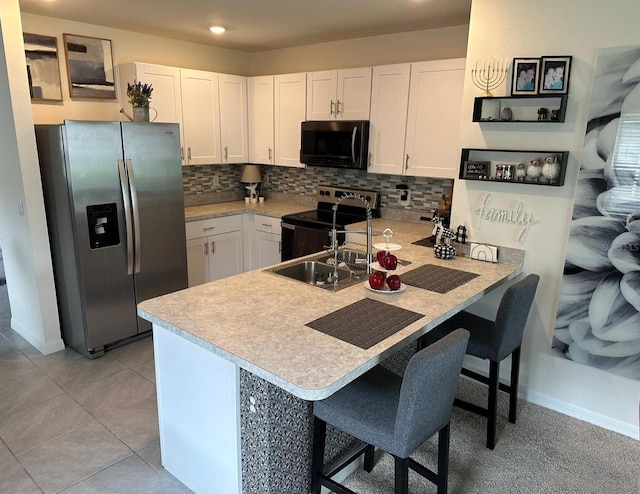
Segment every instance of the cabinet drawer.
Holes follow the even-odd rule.
[[[234,216],[229,216],[189,222],[186,223],[186,238],[190,239],[219,234],[242,230],[242,215],[232,215]]]
[[[279,218],[265,216],[259,215],[255,215],[254,222],[254,229],[260,232],[280,234],[281,230],[281,219]]]

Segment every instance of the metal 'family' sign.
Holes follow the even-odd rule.
[[[483,199],[479,208],[474,211],[478,216],[477,228],[481,228],[483,221],[506,224],[519,225],[524,226],[518,237],[519,243],[523,244],[529,231],[530,226],[539,222],[539,220],[534,218],[533,214],[525,211],[524,203],[521,200],[514,209],[503,209],[488,207],[492,200],[492,194],[486,194]]]

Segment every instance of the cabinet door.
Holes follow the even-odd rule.
[[[337,70],[313,72],[307,74],[307,97],[306,120],[332,120],[336,118],[336,112],[337,100],[336,96],[337,82]]]
[[[209,237],[209,277],[210,281],[216,280],[244,272],[243,271],[243,262],[242,231],[237,231],[216,235]]]
[[[190,165],[205,164],[214,164],[221,163],[218,74],[209,72],[181,69],[181,80],[183,115],[184,143],[186,150],[186,163]]]
[[[306,73],[278,75],[274,77],[274,88],[275,150],[275,157],[274,164],[278,165],[296,167],[303,167],[300,161],[301,122],[305,120],[306,97]]]
[[[395,65],[378,66],[373,68],[369,149],[370,153],[369,166],[368,172],[402,175],[404,166],[404,149],[407,115],[410,72],[410,64],[393,64]]]
[[[281,262],[281,235],[272,233],[256,232],[255,251],[255,259],[256,269],[276,264]]]
[[[220,120],[222,155],[224,163],[247,163],[249,154],[248,149],[247,99],[247,77],[219,73],[220,97]]]
[[[259,164],[273,164],[274,151],[274,80],[273,76],[249,77],[248,85],[249,127],[249,162]]]
[[[187,240],[187,258],[188,280],[188,286],[190,287],[205,283],[209,281],[209,247],[208,236]]]
[[[141,63],[135,63],[135,79],[143,83],[150,84],[153,86],[153,92],[150,104],[150,108],[156,110],[157,116],[153,122],[172,123],[177,123],[182,124],[182,109],[181,92],[180,69],[173,67]],[[127,82],[133,83],[133,81],[125,81],[125,89]]]
[[[408,175],[447,178],[454,178],[458,176],[460,149],[459,138],[465,62],[464,58],[451,60],[433,61],[412,64],[405,151],[408,167],[404,172]]]
[[[346,120],[368,120],[370,116],[372,70],[371,66],[366,68],[360,68],[339,70],[337,74],[337,89],[336,112],[336,118]]]

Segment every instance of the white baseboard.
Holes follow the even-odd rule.
[[[38,350],[45,355],[59,351],[65,348],[62,338],[57,339],[53,341],[45,342],[40,338],[35,335],[16,319],[12,317],[11,322],[11,328],[19,334]]]
[[[526,390],[520,393],[520,397],[527,401],[564,414],[590,423],[635,439],[639,438],[640,429],[637,425],[633,425],[604,415],[543,394],[535,391]]]

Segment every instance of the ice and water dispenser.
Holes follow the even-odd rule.
[[[117,245],[120,243],[118,226],[116,202],[108,204],[92,205],[87,206],[87,216],[90,244],[90,248],[94,249]]]

